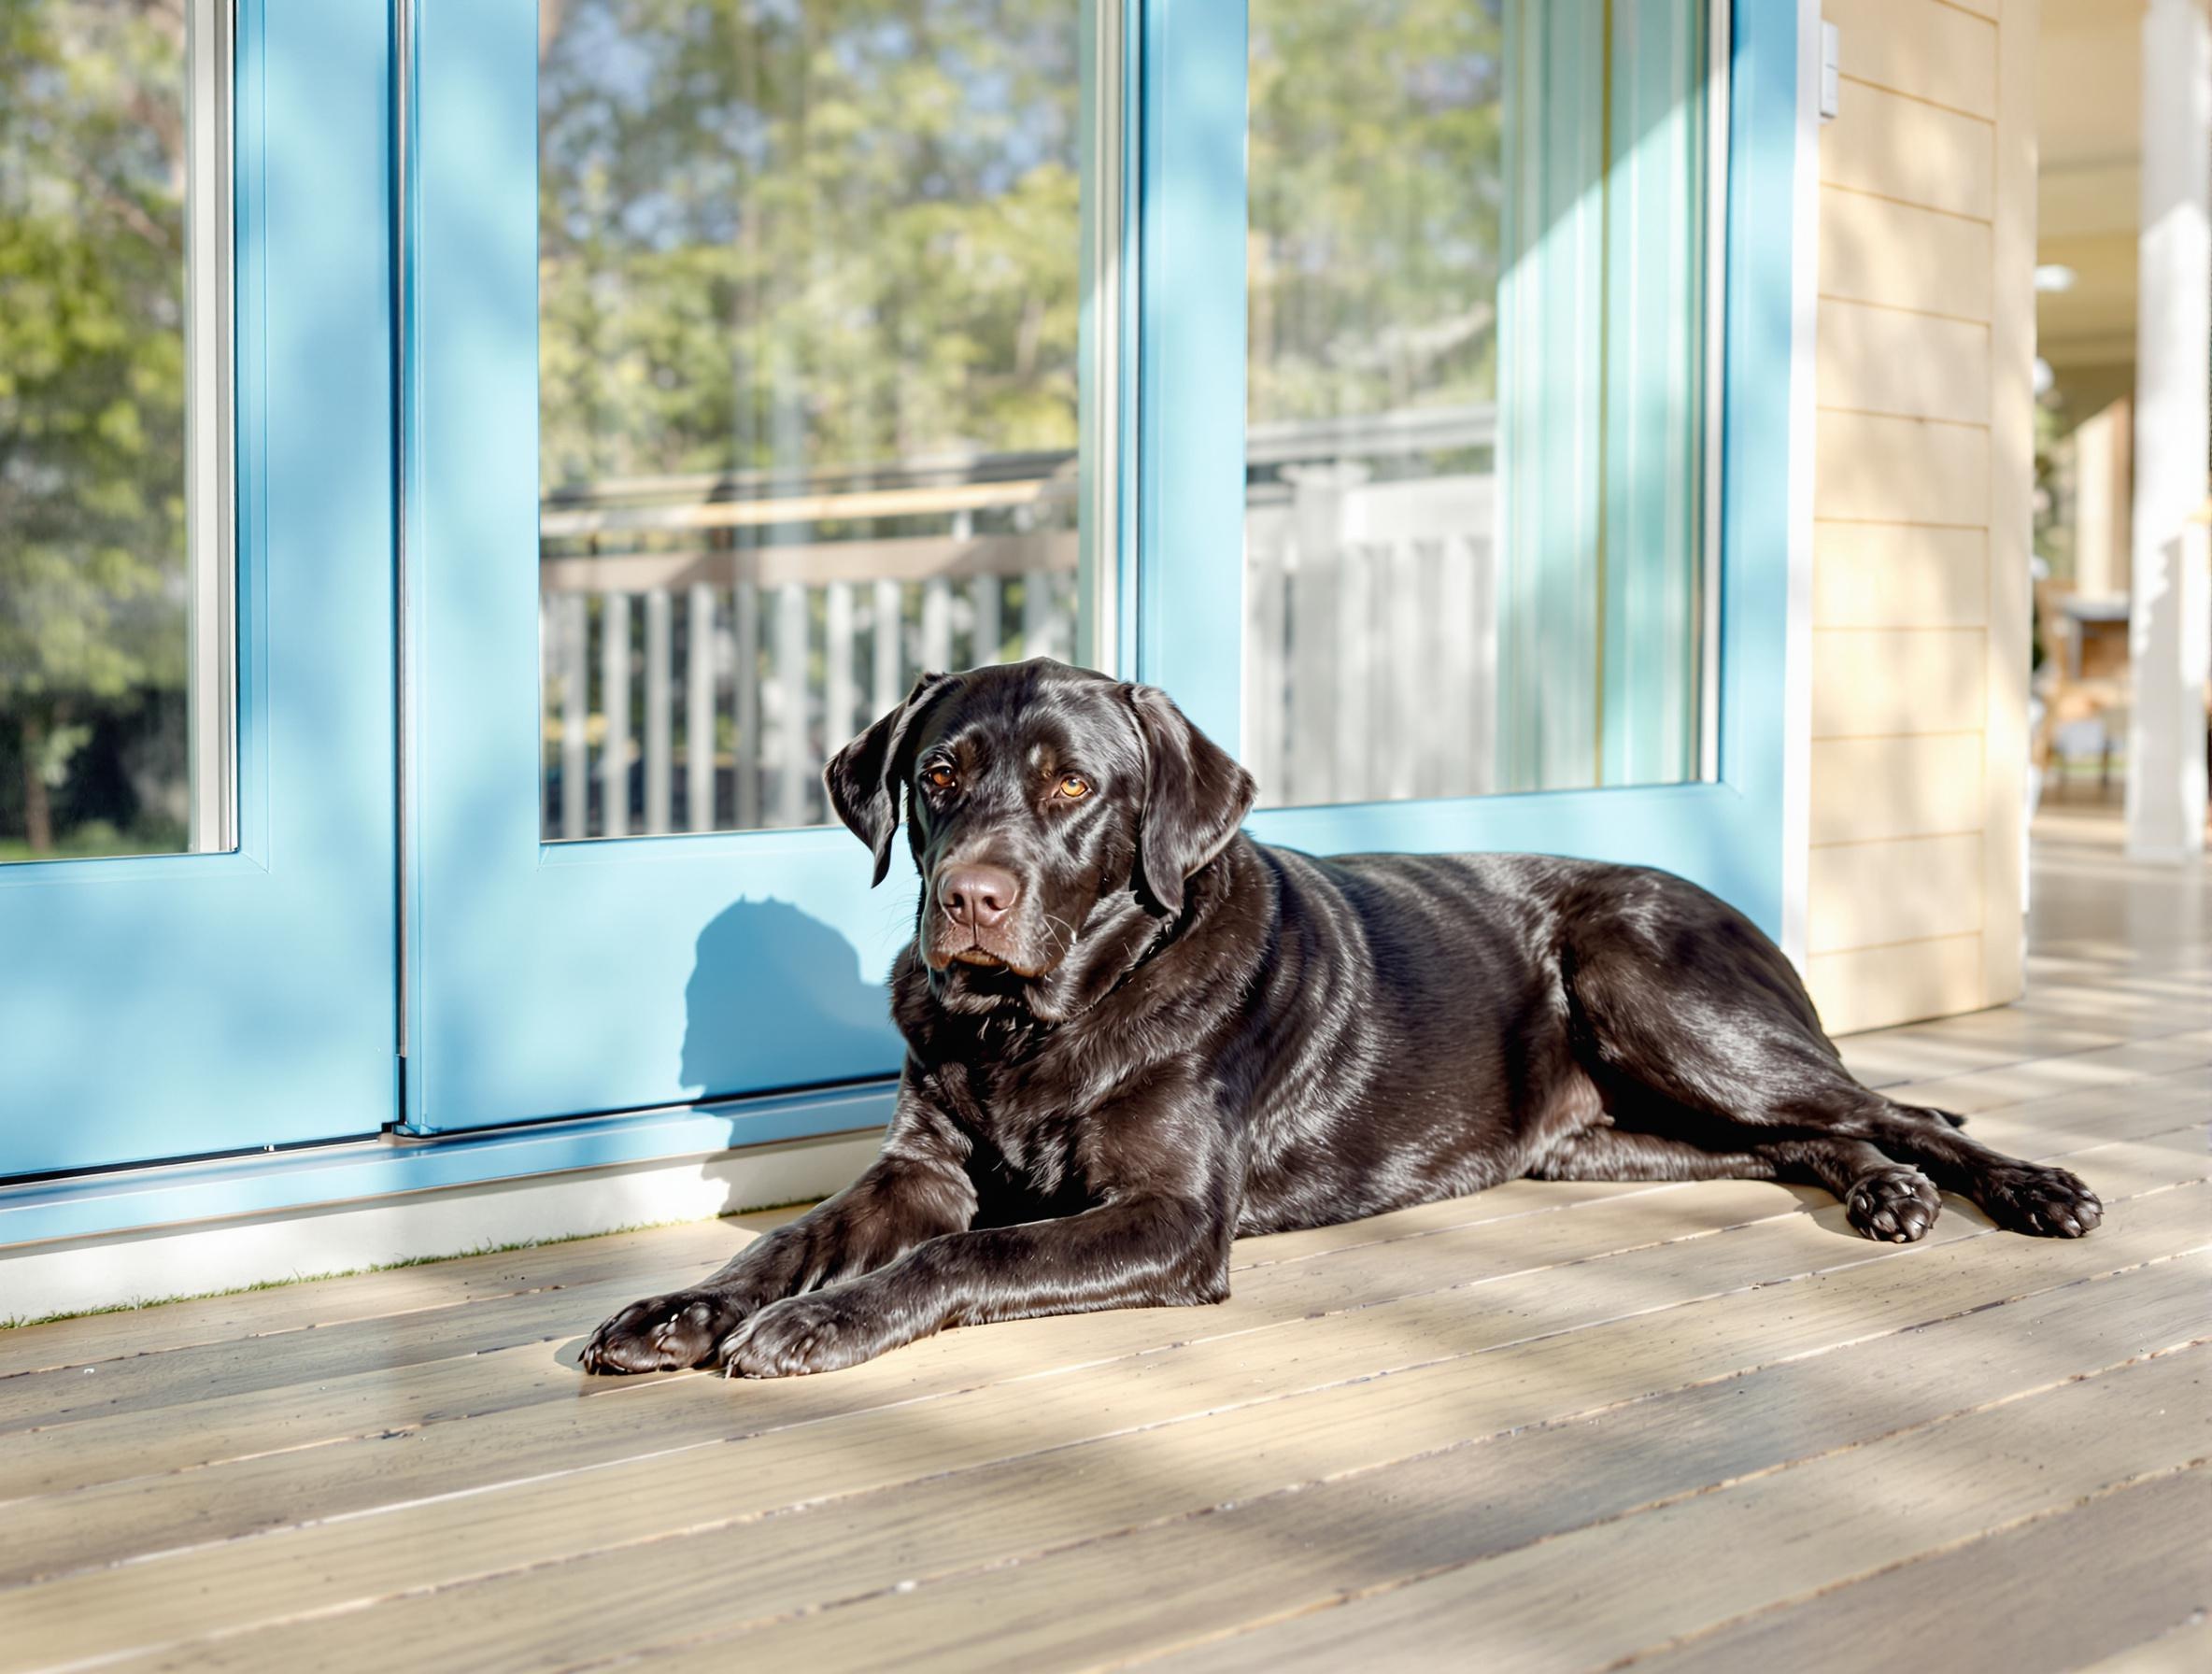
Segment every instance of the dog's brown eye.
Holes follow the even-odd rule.
[[[1056,795],[1071,801],[1079,800],[1090,794],[1092,788],[1088,781],[1079,774],[1066,774],[1059,780],[1056,789]]]
[[[957,779],[951,766],[940,762],[926,769],[924,776],[929,785],[941,790],[952,788]]]

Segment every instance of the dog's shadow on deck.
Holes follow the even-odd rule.
[[[786,901],[742,899],[722,909],[699,933],[685,992],[685,1024],[677,1077],[687,1096],[701,1099],[896,1074],[904,1047],[889,1019],[886,986],[865,976],[862,953],[844,933]],[[650,1255],[641,1250],[634,1280],[619,1287],[640,1297],[688,1287],[706,1276],[705,1267],[658,1271]],[[600,1318],[578,1319],[580,1334],[560,1344],[555,1362],[573,1370]],[[634,1380],[586,1378],[584,1393]],[[735,1254],[744,1236],[733,1228],[727,1253]],[[732,1213],[746,1206],[730,1200],[720,1213]],[[603,1298],[603,1318],[618,1305]]]
[[[723,910],[700,932],[685,993],[686,1025],[679,1067],[679,1081],[695,1097],[894,1073],[901,1061],[902,1046],[889,1020],[886,986],[864,976],[860,953],[841,931],[785,901],[740,900]]]

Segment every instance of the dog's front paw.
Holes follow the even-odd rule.
[[[601,1326],[582,1351],[580,1365],[588,1372],[629,1373],[692,1368],[709,1363],[718,1345],[743,1319],[744,1311],[729,1292],[700,1290],[645,1298],[622,1310]]]
[[[2071,1238],[2082,1236],[2101,1224],[2102,1203],[2078,1177],[2063,1169],[2021,1162],[2008,1162],[1988,1169],[1975,1184],[1975,1200],[2000,1227],[2031,1235]]]
[[[778,1300],[742,1323],[721,1342],[718,1356],[727,1376],[751,1378],[797,1376],[839,1369],[864,1361],[889,1346],[870,1315],[830,1291]]]
[[[1935,1185],[1915,1169],[1898,1165],[1863,1177],[1852,1185],[1846,1199],[1847,1215],[1852,1226],[1867,1238],[1894,1242],[1915,1241],[1926,1235],[1940,1209],[1940,1197]]]

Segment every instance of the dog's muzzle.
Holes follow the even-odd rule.
[[[931,892],[937,919],[929,938],[929,963],[941,971],[954,961],[994,968],[1019,968],[1015,956],[1013,915],[1022,895],[1020,880],[1007,869],[981,862],[959,862],[939,870]]]

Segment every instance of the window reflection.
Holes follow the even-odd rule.
[[[1078,7],[1059,0],[850,0],[837,5],[760,1],[542,0],[540,79],[541,427],[545,833],[550,838],[804,825],[827,818],[817,776],[826,755],[898,701],[918,671],[1042,654],[1076,657],[1076,432],[1080,292]]]
[[[1707,637],[1702,617],[1704,6],[1688,0],[1251,0],[1244,752],[1268,804],[1297,805],[1682,780],[1697,775]]]
[[[220,89],[226,65],[213,4],[49,1],[0,15],[0,861],[219,848],[227,841],[228,577],[223,389],[223,204]]]

